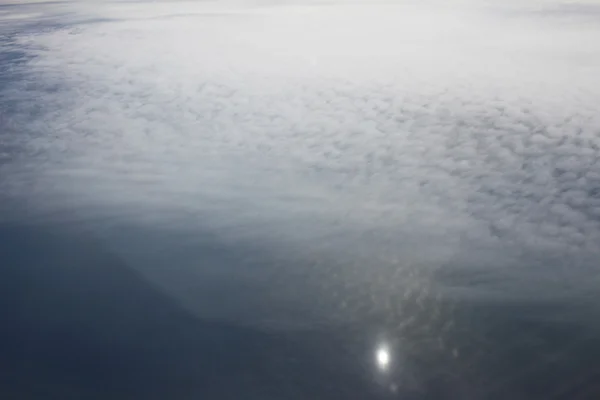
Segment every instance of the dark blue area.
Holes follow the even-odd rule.
[[[0,335],[0,394],[2,398],[29,399],[105,398],[126,399],[249,398],[253,399],[280,398],[374,399],[378,398],[433,399],[479,398],[484,399],[595,399],[600,392],[597,363],[598,335],[578,325],[549,323],[532,318],[544,309],[518,304],[493,304],[483,302],[458,309],[453,321],[461,328],[447,339],[461,349],[460,359],[443,355],[436,346],[440,326],[419,326],[401,330],[388,327],[389,336],[401,339],[404,367],[384,377],[374,376],[367,346],[370,328],[382,321],[361,321],[352,325],[285,333],[257,330],[216,321],[201,320],[193,316],[113,255],[102,249],[93,238],[82,234],[62,232],[60,226],[42,226],[34,224],[5,224],[0,227],[0,314],[4,323]],[[398,383],[395,393],[387,390],[389,381]]]
[[[145,398],[311,398],[350,399],[386,397],[386,393],[372,383],[364,357],[366,349],[355,346],[362,333],[350,327],[338,330],[287,333],[275,333],[240,327],[216,321],[206,321],[195,318],[112,255],[104,251],[91,238],[59,232],[61,227],[22,226],[12,224],[0,226],[0,313],[3,317],[3,328],[0,334],[0,392],[3,398],[35,399],[96,398],[134,399]]]

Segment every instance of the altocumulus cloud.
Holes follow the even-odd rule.
[[[238,185],[246,179],[265,189],[270,178],[272,191],[292,194],[312,192],[340,199],[340,207],[359,211],[348,217],[366,220],[378,216],[391,223],[410,220],[427,229],[537,247],[593,250],[600,241],[600,79],[599,30],[596,24],[576,23],[578,18],[590,19],[590,12],[578,14],[540,11],[515,13],[483,8],[401,5],[229,6],[195,3],[157,4],[140,9],[129,5],[96,6],[93,12],[99,22],[39,33],[19,39],[36,57],[27,63],[28,73],[43,84],[20,83],[12,88],[20,97],[33,100],[20,111],[34,138],[27,145],[42,148],[65,165],[101,169],[105,175],[126,173],[125,162],[137,161],[139,176],[165,176],[171,184]],[[62,175],[63,191],[77,187]]]

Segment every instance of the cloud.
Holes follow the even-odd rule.
[[[405,6],[293,8],[251,8],[217,14],[198,5],[186,5],[178,17],[88,25],[26,38],[30,44],[43,49],[29,67],[44,76],[46,83],[64,88],[54,93],[43,93],[43,102],[51,105],[42,122],[59,136],[48,145],[80,146],[74,151],[105,158],[141,154],[151,160],[167,151],[180,161],[222,152],[233,157],[269,159],[275,169],[279,162],[296,175],[310,174],[313,184],[324,190],[332,184],[358,190],[362,187],[386,206],[401,196],[466,213],[474,221],[488,224],[497,235],[538,235],[580,245],[598,237],[598,150],[600,145],[596,107],[600,91],[594,75],[600,59],[580,38],[597,38],[599,31],[559,31],[550,26],[536,26],[538,20],[524,22],[490,17],[474,18],[467,15]]]
[[[29,77],[12,85],[10,96],[21,99],[22,109],[13,116],[29,135],[20,139],[31,153],[44,154],[31,168],[37,175],[33,182],[15,174],[13,192],[36,190],[45,199],[37,207],[65,207],[65,202],[99,208],[110,206],[151,225],[177,216],[218,232],[225,240],[260,238],[277,243],[282,250],[310,254],[336,253],[338,263],[319,263],[302,271],[331,295],[344,299],[397,290],[390,278],[399,264],[420,268],[465,259],[475,260],[478,249],[486,249],[486,263],[511,263],[505,249],[548,257],[570,251],[594,255],[600,238],[600,115],[600,83],[596,77],[600,61],[593,44],[600,39],[598,28],[565,27],[530,15],[524,19],[470,8],[452,10],[410,5],[351,6],[221,7],[191,3],[177,6],[148,5],[134,18],[135,6],[100,8],[86,11],[110,20],[21,36],[19,43],[36,57],[26,63]],[[343,288],[328,283],[341,270]]]

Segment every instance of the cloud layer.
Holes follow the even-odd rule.
[[[331,184],[366,192],[384,207],[400,197],[439,204],[490,226],[494,234],[534,235],[579,245],[598,240],[600,209],[600,171],[597,166],[600,118],[597,111],[600,85],[595,77],[600,58],[594,48],[599,31],[530,19],[499,18],[494,15],[432,10],[413,6],[380,6],[248,8],[217,10],[189,4],[179,11],[175,6],[148,19],[118,21],[120,8],[112,10],[114,21],[27,37],[27,43],[41,50],[29,67],[44,76],[47,87],[29,94],[42,95],[43,117],[36,121],[56,134],[47,145],[72,147],[83,156],[109,157],[128,152],[151,158],[169,150],[180,160],[214,154],[260,159],[276,169],[284,168],[295,174],[311,175],[312,183],[327,191]]]
[[[227,236],[266,237],[299,252],[343,250],[374,265],[368,270],[359,261],[343,267],[347,292],[361,290],[350,283],[367,281],[384,291],[389,273],[373,274],[378,265],[441,265],[464,250],[473,260],[473,248],[494,249],[486,258],[507,248],[539,254],[594,254],[600,239],[600,84],[599,30],[596,26],[574,24],[568,19],[472,7],[448,8],[415,5],[255,6],[184,3],[161,5],[112,5],[78,10],[76,20],[96,21],[19,37],[17,42],[35,56],[26,66],[27,77],[4,91],[21,106],[9,119],[29,134],[18,139],[29,151],[44,155],[26,170],[37,173],[34,183],[16,174],[10,187],[13,192],[32,190],[92,206],[116,205],[134,210],[150,224],[173,216],[174,209]],[[333,279],[338,267],[314,266],[318,279]]]

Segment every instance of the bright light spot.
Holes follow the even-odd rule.
[[[391,360],[390,359],[390,352],[387,346],[383,345],[381,345],[381,346],[377,348],[375,355],[375,360],[377,365],[380,370],[387,370],[389,366]]]

